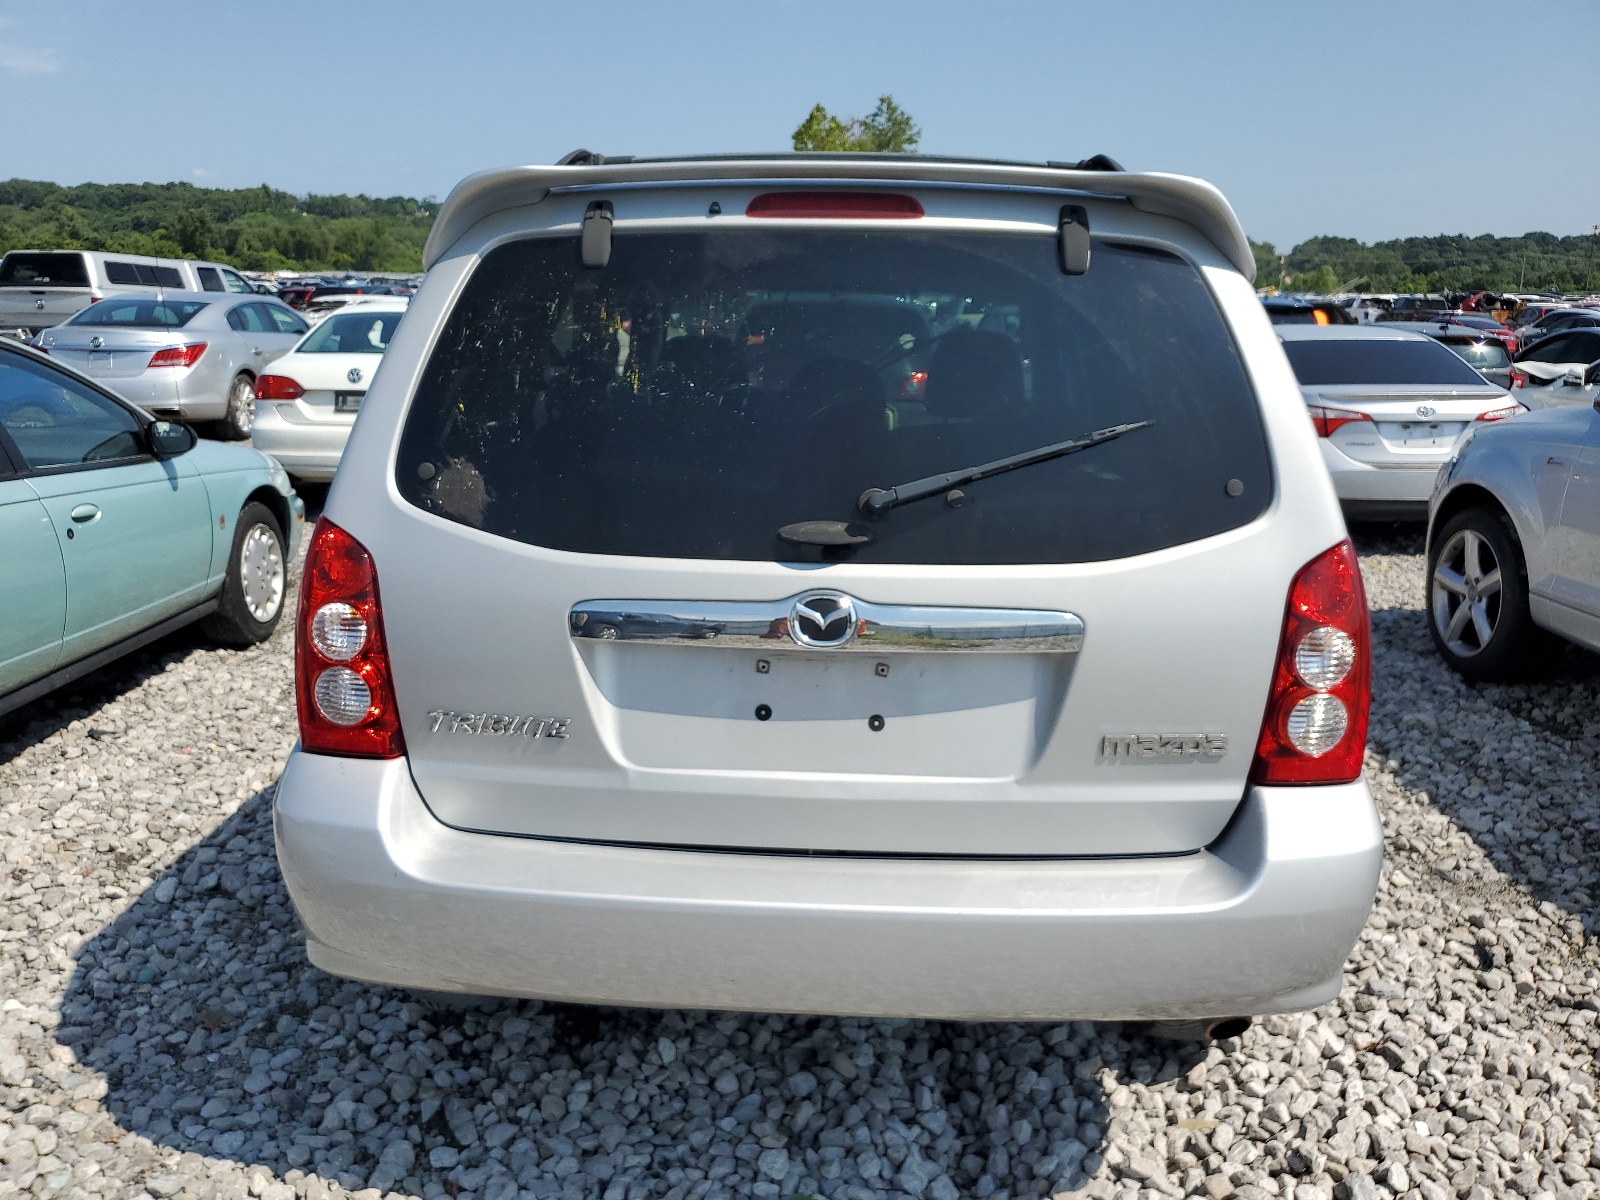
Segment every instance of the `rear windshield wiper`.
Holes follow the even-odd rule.
[[[1116,439],[1127,433],[1151,426],[1153,421],[1145,420],[1103,428],[1077,438],[1051,444],[975,466],[917,480],[887,488],[869,488],[859,497],[858,508],[862,515],[870,519],[879,519],[894,508],[943,493],[972,482],[1073,454]]]

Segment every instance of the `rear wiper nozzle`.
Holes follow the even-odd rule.
[[[859,498],[858,509],[867,519],[879,519],[894,508],[946,492],[954,488],[992,476],[1063,457],[1116,439],[1127,433],[1151,426],[1154,421],[1144,420],[1099,429],[1078,438],[1051,444],[979,465],[935,476],[927,477],[889,488],[869,488]]]

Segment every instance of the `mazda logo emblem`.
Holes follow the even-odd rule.
[[[848,595],[835,592],[816,592],[799,597],[791,607],[788,629],[791,639],[802,647],[826,649],[842,648],[855,638],[858,624],[855,603]]]
[[[1426,404],[1422,404],[1417,407],[1416,412],[1417,416],[1425,418],[1434,416],[1437,411],[1435,407]]]
[[[360,368],[356,367],[351,367],[347,373],[347,379],[351,384],[358,383],[362,377],[362,372]]]

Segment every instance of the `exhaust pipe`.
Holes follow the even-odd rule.
[[[1253,1021],[1250,1017],[1233,1016],[1182,1020],[1151,1021],[1149,1031],[1155,1037],[1178,1041],[1212,1041],[1242,1036],[1248,1029]]]

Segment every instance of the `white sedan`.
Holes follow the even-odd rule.
[[[288,353],[273,364],[272,373],[257,378],[253,445],[276,458],[295,480],[315,482],[332,480],[368,386],[409,304],[409,297],[384,297],[356,300],[318,324]]]

